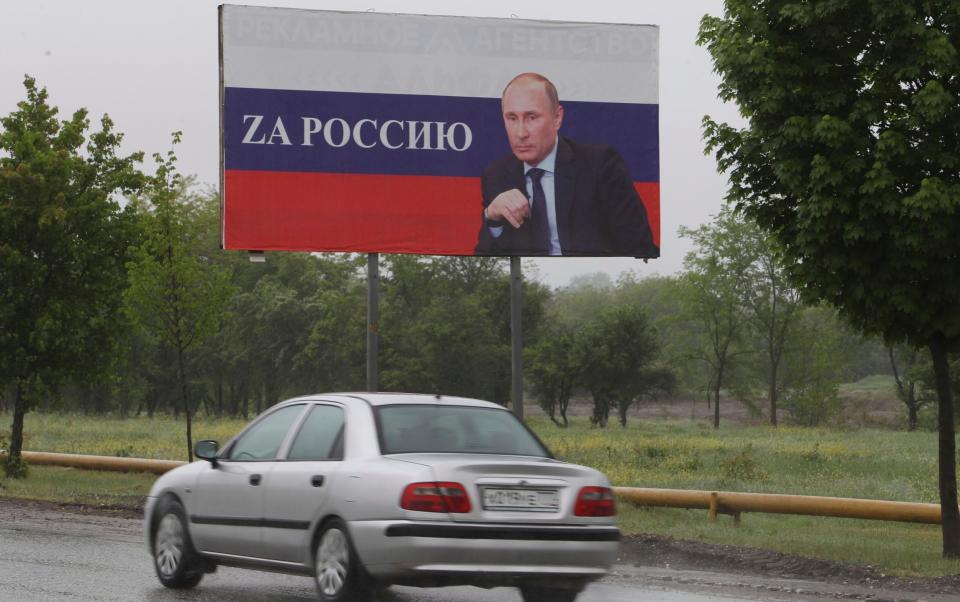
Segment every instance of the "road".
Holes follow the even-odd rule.
[[[205,577],[199,588],[187,592],[165,590],[155,578],[149,556],[143,543],[139,519],[66,512],[45,507],[14,503],[0,498],[0,602],[80,601],[200,601],[315,600],[314,584],[310,578],[225,568]],[[673,571],[669,569],[618,565],[607,578],[590,586],[579,598],[579,602],[648,602],[789,601],[845,598],[850,599],[877,599],[875,595],[863,598],[836,586],[818,583],[757,578],[692,571]],[[393,587],[379,597],[381,602],[519,602],[521,598],[514,588],[481,589],[468,587],[428,589]],[[895,599],[946,602],[947,598],[931,595],[912,597],[899,593]]]

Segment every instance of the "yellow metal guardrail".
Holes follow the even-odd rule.
[[[664,507],[708,510],[710,521],[717,521],[719,514],[731,514],[738,523],[741,513],[748,512],[805,515],[933,524],[940,524],[940,506],[936,504],[812,496],[702,491],[690,490],[622,487],[614,487],[614,491],[620,499],[642,507]],[[186,463],[177,461],[23,451],[21,456],[28,464],[63,466],[83,469],[161,474]]]
[[[86,455],[23,451],[22,458],[27,464],[60,466],[94,470],[129,472],[143,472],[157,474],[162,474],[186,463],[181,461],[162,460]]]
[[[719,514],[731,514],[738,523],[742,512],[770,513],[819,516],[933,524],[939,524],[941,520],[940,504],[917,503],[846,498],[795,495],[698,491],[690,490],[615,487],[614,491],[620,498],[638,506],[707,509],[710,520],[716,521]]]

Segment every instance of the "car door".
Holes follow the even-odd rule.
[[[190,520],[194,539],[199,549],[206,552],[252,557],[263,557],[262,531],[264,491],[268,484],[279,453],[293,426],[307,408],[307,404],[296,404],[282,407],[261,417],[233,442],[216,464],[200,474],[196,486],[196,501]]]
[[[308,562],[312,531],[310,529],[316,519],[325,513],[325,506],[330,498],[329,492],[335,486],[338,470],[343,457],[345,417],[343,408],[335,404],[320,403],[313,406],[301,423],[284,460],[277,463],[271,472],[269,486],[265,489],[264,548],[271,559],[289,562]]]

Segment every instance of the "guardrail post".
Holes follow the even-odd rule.
[[[708,516],[710,522],[718,522],[718,514],[719,510],[718,505],[718,492],[711,492],[709,505]]]

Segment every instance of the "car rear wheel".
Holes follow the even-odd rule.
[[[154,567],[161,583],[166,587],[176,589],[188,589],[198,585],[204,573],[199,569],[197,559],[188,535],[184,510],[179,501],[169,498],[162,501],[158,513],[159,519],[154,527],[153,544]]]
[[[315,562],[315,578],[319,599],[327,601],[358,601],[370,599],[371,589],[361,582],[362,570],[345,525],[340,519],[333,519],[326,523],[317,539],[314,556]]]
[[[585,584],[577,582],[568,584],[554,585],[545,585],[538,583],[534,583],[522,584],[519,589],[524,602],[574,602],[580,593],[584,589]]]

